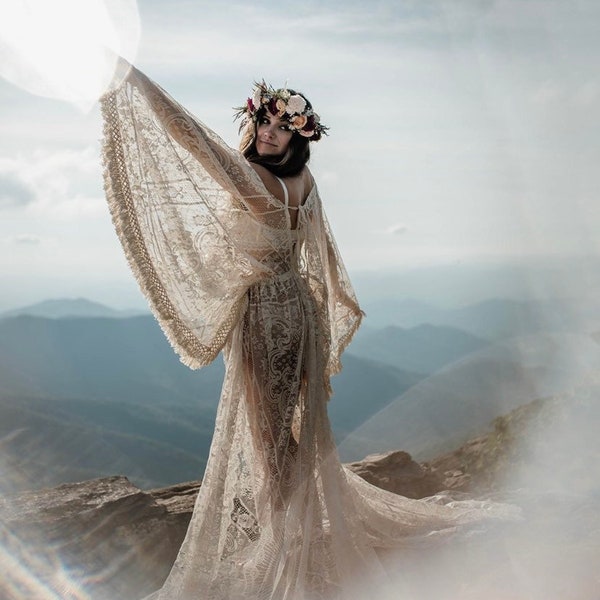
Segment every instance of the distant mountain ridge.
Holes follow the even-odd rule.
[[[3,482],[25,490],[27,486],[50,485],[113,473],[117,464],[136,482],[144,487],[168,484],[201,476],[212,437],[216,409],[224,373],[223,360],[219,358],[201,370],[193,371],[181,364],[151,315],[126,318],[86,317],[52,318],[21,315],[0,320],[0,442],[5,464],[11,464]],[[335,433],[339,440],[419,380],[423,376],[348,354],[343,359],[346,369],[333,379],[334,396],[328,406]]]
[[[494,341],[544,331],[567,331],[589,329],[589,322],[598,324],[598,312],[596,308],[591,314],[584,302],[580,307],[575,303],[560,299],[549,298],[542,300],[518,300],[503,298],[492,298],[457,308],[441,308],[412,299],[383,298],[366,303],[364,307],[367,313],[365,323],[368,328],[380,328],[392,325],[404,328],[413,328],[423,324],[428,324],[454,328],[488,341]]]
[[[214,397],[219,393],[223,372],[223,365],[220,359],[201,371],[191,371],[180,363],[153,317],[149,315],[117,319],[84,317],[52,319],[28,316],[0,319],[0,371],[2,375],[0,393],[27,396],[67,398],[73,397],[109,400],[132,397],[132,391],[147,404],[160,404],[188,397],[197,405],[214,404]]]
[[[377,330],[359,331],[348,350],[356,355],[420,373],[430,374],[465,355],[478,350],[490,344],[490,342],[454,327],[426,324],[422,324],[411,328],[403,328],[396,326],[390,326]]]
[[[19,489],[115,473],[116,463],[141,486],[166,485],[201,475],[212,436],[215,413],[224,371],[221,358],[199,371],[191,371],[179,362],[152,315],[116,318],[102,310],[100,316],[87,317],[81,312],[99,310],[97,304],[82,302],[79,316],[34,316],[22,314],[0,318],[0,448],[11,467],[8,476]],[[335,394],[327,407],[343,460],[354,460],[367,454],[402,446],[422,459],[443,451],[477,433],[489,420],[541,395],[557,393],[600,364],[598,344],[591,335],[538,332],[522,335],[532,327],[543,327],[543,315],[534,323],[511,323],[513,335],[502,341],[492,341],[452,326],[423,324],[406,329],[394,326],[378,330],[367,328],[359,332],[343,359],[344,370],[332,380]],[[467,307],[458,311],[465,322],[477,323],[485,313],[478,304],[470,318]],[[506,301],[484,303],[487,310],[507,308]]]
[[[148,314],[148,311],[136,310],[118,310],[96,302],[83,298],[61,298],[59,299],[49,299],[34,304],[0,313],[0,318],[8,318],[23,315],[35,316],[56,319],[60,318],[89,317],[123,318],[140,315]]]

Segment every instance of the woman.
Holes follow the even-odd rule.
[[[322,209],[318,190],[307,167],[310,141],[317,141],[326,131],[307,99],[297,92],[259,84],[238,114],[243,117],[242,152],[233,150],[138,70],[131,68],[122,85],[102,98],[105,127],[105,185],[112,216],[129,262],[155,315],[182,361],[194,369],[209,363],[223,349],[226,371],[208,464],[187,535],[173,569],[157,597],[163,599],[239,600],[243,599],[301,600],[351,598],[359,580],[372,592],[385,575],[375,549],[396,546],[491,515],[489,508],[465,504],[454,508],[403,498],[369,485],[339,464],[326,410],[331,391],[328,379],[340,369],[340,355],[361,322],[361,313]]]

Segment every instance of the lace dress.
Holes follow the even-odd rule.
[[[209,459],[187,535],[168,579],[156,597],[165,600],[305,600],[349,598],[360,580],[371,591],[385,576],[375,548],[390,548],[502,512],[482,505],[459,504],[453,507],[404,498],[371,486],[340,464],[327,415],[330,376],[340,370],[339,356],[359,324],[362,316],[329,228],[316,185],[299,208],[294,228],[288,206],[271,195],[246,161],[138,70],[132,68],[122,85],[103,96],[105,185],[112,218],[132,269],[156,317],[183,362],[194,369],[209,363],[222,350],[227,366]]]

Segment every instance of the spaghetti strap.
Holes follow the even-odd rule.
[[[287,208],[288,208],[289,202],[289,196],[287,187],[284,181],[280,178],[276,176],[275,175],[276,178],[280,183],[282,187],[284,192],[285,206]]]

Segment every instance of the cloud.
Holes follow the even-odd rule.
[[[94,147],[87,147],[80,150],[64,149],[59,151],[39,150],[13,157],[0,158],[0,208],[12,206],[26,209],[30,215],[53,220],[74,220],[98,215],[106,210],[102,196],[102,177],[98,150]]]
[[[594,74],[600,4],[583,0],[575,8],[562,0],[475,0],[459,3],[448,0],[377,0],[366,4],[358,0],[251,3],[234,0],[225,12],[219,3],[150,0],[139,4],[144,32],[137,64],[232,145],[238,144],[230,107],[243,102],[254,78],[263,77],[275,84],[285,82],[306,91],[332,132],[330,137],[315,145],[311,167],[348,268],[371,268],[375,261],[387,265],[486,256],[492,258],[537,252],[574,253],[596,247],[598,168],[598,126],[593,116],[600,100],[600,81]],[[12,220],[0,218],[0,239],[21,231],[39,233],[45,241],[57,240],[78,257],[93,246],[104,257],[118,251],[101,189],[102,176],[96,141],[100,134],[100,117],[86,118],[54,103],[2,88],[0,84],[0,125],[3,135],[0,176],[18,182],[23,196],[4,194],[1,204]],[[60,262],[55,253],[40,253],[51,259]]]
[[[387,234],[396,236],[399,235],[406,233],[407,229],[406,225],[402,224],[398,223],[400,224],[395,224],[388,227],[385,231]]]
[[[395,2],[379,2],[376,7],[359,2],[329,3],[318,2],[310,8],[281,3],[262,9],[251,3],[233,3],[225,13],[217,3],[213,7],[189,3],[167,15],[159,5],[142,14],[145,18],[140,57],[152,72],[163,71],[167,77],[182,75],[189,77],[190,72],[218,77],[223,73],[248,73],[250,78],[265,70],[285,70],[294,77],[331,80],[333,73],[355,72],[358,64],[372,68],[376,63],[380,70],[398,68],[398,56],[412,46],[428,46],[432,39],[448,36],[444,10],[435,4],[425,8],[417,2],[397,6]],[[218,60],[206,60],[213,55],[218,50]],[[232,20],[230,14],[236,14],[237,18]]]
[[[40,236],[33,234],[18,234],[8,239],[9,242],[17,245],[32,246],[41,244],[43,240]]]
[[[396,223],[388,226],[382,229],[372,229],[371,233],[381,237],[381,235],[388,236],[398,236],[402,235],[406,233],[408,229],[406,225],[402,223]]]
[[[7,172],[0,174],[0,209],[11,207],[28,205],[33,201],[35,197],[33,192],[28,185],[21,180],[15,173]]]

